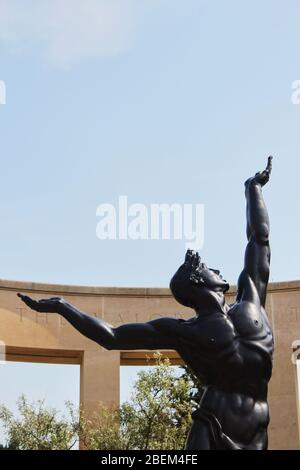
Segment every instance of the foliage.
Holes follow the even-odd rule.
[[[19,417],[14,417],[11,411],[4,406],[0,406],[0,419],[7,434],[7,442],[9,449],[22,450],[67,450],[72,448],[78,439],[78,420],[71,404],[66,404],[69,415],[69,419],[59,416],[58,412],[54,409],[46,408],[43,400],[32,404],[29,403],[23,394],[17,402]]]
[[[100,411],[87,424],[83,416],[82,421],[82,432],[81,439],[89,449],[126,449],[155,450],[182,449],[191,423],[191,414],[195,401],[191,401],[192,388],[196,385],[187,372],[182,377],[172,368],[169,360],[163,358],[162,354],[156,353],[156,365],[145,371],[140,372],[133,389],[131,400],[122,404],[119,410],[113,412],[102,405]]]
[[[183,374],[179,374],[171,365],[169,359],[164,358],[160,353],[155,353],[156,365],[144,371],[139,372],[138,377],[134,385],[131,399],[123,404],[117,409],[100,404],[99,409],[91,417],[86,415],[83,411],[76,413],[70,403],[66,403],[68,417],[60,416],[56,410],[47,408],[43,400],[33,404],[29,403],[25,397],[21,396],[18,402],[18,418],[14,417],[12,413],[4,406],[0,406],[0,419],[6,431],[7,437],[7,445],[9,449],[29,450],[70,449],[80,440],[82,446],[87,449],[96,450],[159,450],[182,449],[191,423],[191,413],[196,408],[202,393],[201,383],[187,367],[183,368]]]

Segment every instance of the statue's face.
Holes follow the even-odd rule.
[[[212,268],[208,268],[205,264],[206,263],[201,263],[200,268],[201,269],[200,274],[200,280],[199,285],[201,288],[205,288],[205,287],[209,289],[214,290],[225,292],[229,289],[229,285],[227,281],[224,279],[220,273],[220,271]]]
[[[170,285],[171,290],[176,300],[183,305],[194,308],[196,310],[203,308],[211,301],[211,296],[213,293],[224,294],[229,288],[228,282],[221,276],[219,271],[215,269],[209,268],[203,263],[201,261],[199,254],[189,249],[186,254],[185,261],[176,272],[171,280]]]

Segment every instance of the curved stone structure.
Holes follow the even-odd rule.
[[[162,316],[170,316],[188,318],[194,314],[190,309],[180,306],[173,298],[169,289],[151,288],[125,288],[68,286],[8,281],[1,280],[0,285],[0,339],[6,347],[6,359],[14,361],[77,364],[81,365],[80,396],[83,407],[87,412],[91,412],[97,408],[98,402],[119,403],[119,365],[140,365],[146,363],[146,357],[152,356],[153,352],[147,351],[108,351],[82,336],[61,317],[55,314],[39,314],[27,308],[16,295],[17,292],[24,292],[36,298],[52,296],[61,296],[87,313],[104,319],[115,326],[130,322],[143,322]],[[300,449],[298,432],[299,410],[295,360],[297,353],[292,351],[300,345],[300,280],[291,282],[273,283],[269,285],[266,309],[271,322],[275,338],[274,371],[270,386],[269,397],[271,419],[269,434],[269,449]],[[173,350],[165,352],[175,365],[182,361]],[[236,290],[232,289],[227,294],[229,298],[234,296]]]

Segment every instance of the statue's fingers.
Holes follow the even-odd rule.
[[[17,294],[19,298],[21,298],[22,301],[26,303],[28,303],[31,299],[29,296],[19,293]]]
[[[192,263],[192,267],[195,268],[199,265],[199,254],[197,252],[193,252]]]
[[[270,174],[272,170],[272,161],[273,157],[271,156],[270,156],[268,158],[267,168],[266,166],[266,171]]]
[[[191,249],[188,249],[186,253],[185,260],[185,262],[190,262],[192,259],[192,255],[193,257],[192,253],[193,253]]]
[[[34,309],[38,303],[38,302],[35,301],[28,296],[23,294],[18,294],[18,295],[25,304],[31,308],[33,308]]]

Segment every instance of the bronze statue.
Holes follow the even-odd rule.
[[[198,253],[188,250],[183,264],[174,275],[170,283],[171,291],[178,302],[195,310],[196,316],[188,320],[171,318],[161,318],[143,324],[133,323],[114,328],[104,321],[87,315],[60,298],[36,301],[25,295],[18,294],[27,305],[38,312],[51,312],[60,314],[72,324],[82,334],[109,350],[160,349],[175,349],[201,380],[206,387],[198,409],[193,413],[193,422],[186,444],[187,450],[218,449],[268,449],[267,429],[269,422],[269,412],[267,400],[268,384],[272,371],[273,338],[271,328],[264,308],[266,299],[270,260],[269,233],[269,220],[262,194],[262,188],[269,180],[273,157],[269,157],[266,169],[247,180],[245,184],[247,207],[247,230],[248,244],[246,250],[244,268],[238,280],[236,301],[230,305],[226,304],[225,293],[230,287],[217,270],[209,268],[202,262]]]

